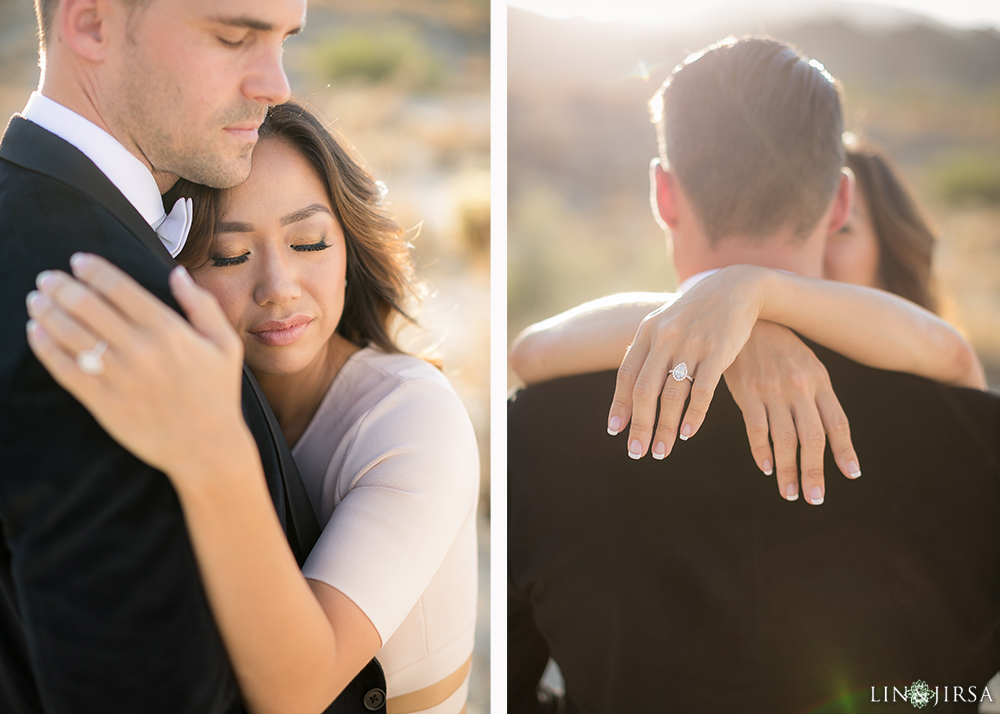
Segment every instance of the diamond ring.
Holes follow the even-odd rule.
[[[75,360],[78,367],[82,373],[92,376],[97,376],[101,374],[105,371],[105,365],[103,359],[103,355],[109,344],[103,339],[98,341],[96,345],[90,349],[79,352],[76,356]]]
[[[693,384],[693,377],[689,374],[687,366],[685,362],[681,362],[668,372],[673,378],[675,380],[679,382],[686,379],[691,381]]]

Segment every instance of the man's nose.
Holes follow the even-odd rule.
[[[266,48],[255,64],[250,75],[244,83],[244,93],[247,98],[259,103],[268,104],[280,104],[289,100],[291,96],[290,86],[283,67],[282,50],[281,46]]]

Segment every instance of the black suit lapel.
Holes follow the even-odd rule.
[[[108,210],[125,225],[131,234],[170,268],[176,264],[155,232],[112,182],[78,149],[62,139],[19,115],[14,115],[9,122],[0,145],[0,158],[28,169],[48,176],[77,188]]]
[[[258,384],[248,369],[244,366],[244,384],[248,385],[266,420],[277,456],[277,467],[281,475],[280,484],[269,483],[272,498],[283,524],[292,550],[300,566],[304,563],[306,558],[320,535],[320,527],[289,449],[275,417]],[[244,389],[244,404],[250,397]]]

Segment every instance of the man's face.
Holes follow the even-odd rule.
[[[305,0],[153,0],[133,12],[119,29],[119,51],[114,55],[116,83],[108,89],[108,121],[126,147],[145,157],[155,174],[171,174],[218,188],[237,186],[249,175],[252,150],[268,105],[286,102],[291,94],[282,64],[283,40],[300,29],[305,21]]]

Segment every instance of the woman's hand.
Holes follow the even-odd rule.
[[[119,443],[147,463],[171,475],[210,473],[215,460],[232,457],[234,447],[252,441],[241,413],[242,345],[212,295],[197,286],[182,267],[170,274],[170,288],[190,319],[190,324],[114,265],[97,256],[77,254],[70,260],[74,277],[56,270],[39,274],[37,290],[28,295],[28,339],[32,350],[57,381],[78,399]],[[102,374],[82,372],[76,356],[95,347],[101,339],[105,342]]]
[[[810,504],[817,505],[823,503],[825,491],[823,468],[826,439],[829,438],[831,450],[841,471],[851,479],[861,476],[858,458],[851,441],[848,420],[831,386],[826,369],[809,348],[788,328],[761,320],[754,327],[744,348],[724,375],[731,394],[743,413],[754,461],[769,476],[776,470],[779,493],[788,500],[795,501],[799,495],[796,455],[798,451],[801,464],[801,490]]]
[[[631,420],[628,438],[628,453],[634,459],[642,458],[651,442],[653,458],[663,459],[670,453],[680,426],[680,439],[685,440],[695,434],[703,422],[721,375],[733,362],[747,340],[760,312],[761,300],[757,284],[761,268],[739,265],[723,269],[701,281],[674,303],[662,306],[644,319],[619,369],[615,393],[609,416],[608,431],[615,436]],[[676,369],[683,362],[690,379],[680,378]],[[682,422],[681,415],[690,391],[690,402]],[[660,406],[659,422],[654,427],[658,399]]]

